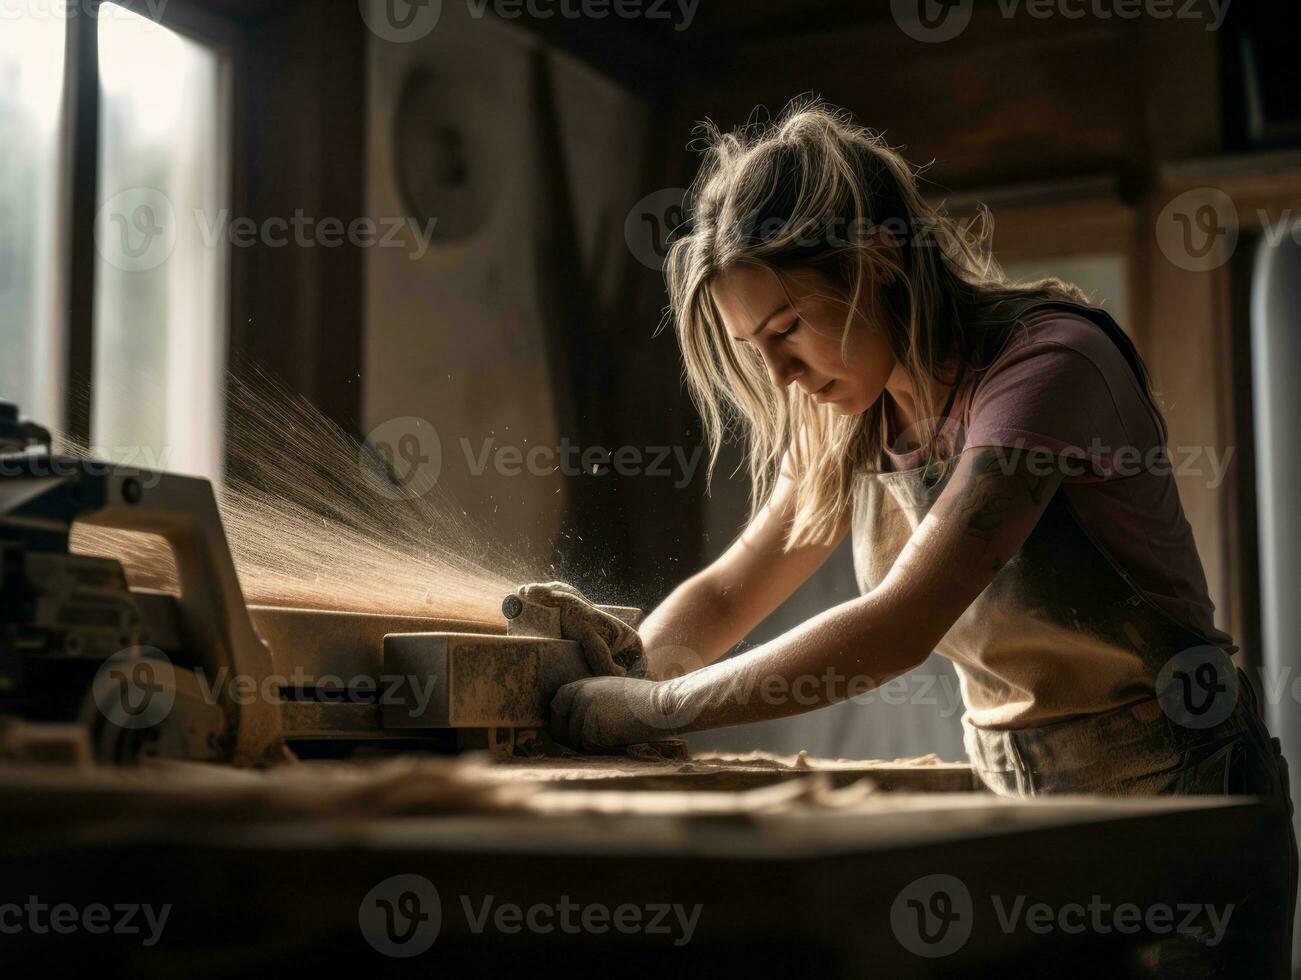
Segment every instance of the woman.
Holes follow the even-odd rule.
[[[569,629],[610,674],[563,687],[553,705],[553,732],[563,741],[590,752],[696,730],[780,717],[851,697],[915,668],[935,649],[953,660],[961,678],[967,750],[979,778],[997,794],[1255,793],[1287,798],[1286,766],[1260,718],[1250,686],[1230,662],[1231,638],[1214,628],[1205,578],[1164,450],[1167,433],[1142,361],[1116,322],[1063,281],[1011,284],[988,257],[987,238],[959,226],[921,198],[913,170],[876,135],[817,104],[794,105],[778,122],[723,135],[712,129],[686,227],[670,250],[667,271],[671,307],[692,391],[706,426],[714,460],[725,433],[744,433],[754,490],[752,521],[722,557],[676,589],[633,634],[570,591],[531,585],[533,597],[564,606]],[[863,594],[746,653],[720,660],[819,566],[848,533]]]

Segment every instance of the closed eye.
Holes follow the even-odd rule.
[[[794,333],[801,326],[802,322],[800,317],[796,316],[789,327],[783,331],[772,331],[772,335],[780,339],[788,337]],[[748,338],[732,336],[732,341],[738,345],[751,343]]]

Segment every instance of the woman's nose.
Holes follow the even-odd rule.
[[[773,351],[767,351],[764,355],[771,379],[774,385],[779,388],[785,388],[803,373],[803,365],[798,359]]]

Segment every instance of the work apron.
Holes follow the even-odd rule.
[[[1254,794],[1282,800],[1291,814],[1287,769],[1278,744],[1266,731],[1249,681],[1210,640],[1177,622],[1149,598],[1082,524],[1060,487],[1027,540],[940,641],[937,650],[955,663],[968,712],[963,719],[965,745],[974,771],[989,790],[1008,797],[1079,793],[1119,796],[1159,794]],[[960,424],[949,458],[901,471],[861,473],[854,485],[852,539],[858,586],[864,594],[882,582],[911,536],[941,494],[963,448]],[[970,722],[971,707],[1032,702],[1036,694],[1011,670],[1002,676],[998,668],[1025,657],[1043,657],[1055,673],[1058,698],[1066,677],[1083,692],[1081,712],[1046,725],[981,727]],[[1055,303],[1023,306],[1021,314],[1043,305],[1082,314],[1108,333],[1136,371],[1134,358],[1114,321],[1099,309]],[[1295,893],[1296,843],[1277,842]],[[1118,689],[1106,687],[1105,672],[1113,665],[1125,679]],[[1090,712],[1089,700],[1105,691],[1112,705]],[[1053,706],[1068,715],[1069,704]]]

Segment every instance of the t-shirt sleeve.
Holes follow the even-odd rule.
[[[1137,382],[1119,350],[1114,358],[1093,356],[1067,344],[1040,341],[1022,344],[998,359],[976,383],[967,417],[966,448],[991,447],[1047,451],[1073,463],[1065,469],[1067,482],[1091,482],[1108,479],[1116,473],[1116,454],[1145,450],[1136,444],[1131,429],[1139,428],[1144,442],[1150,441],[1149,425],[1135,425]]]

